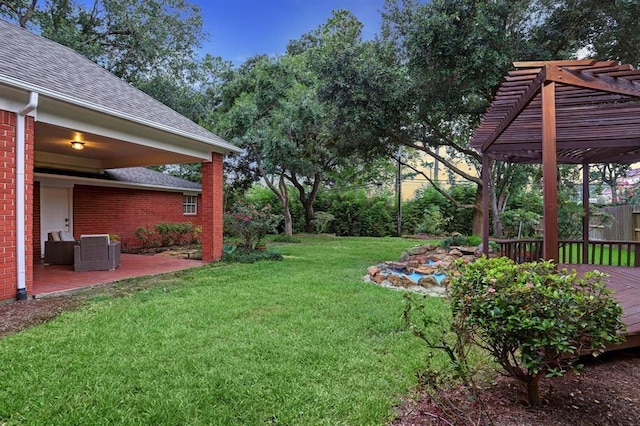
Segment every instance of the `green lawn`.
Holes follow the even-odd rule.
[[[635,263],[635,255],[633,252],[629,253],[624,247],[621,251],[616,245],[602,247],[598,245],[594,247],[589,247],[589,252],[588,256],[589,262],[595,257],[595,265],[628,266],[633,266]],[[560,249],[560,258],[562,263],[578,264],[582,257],[582,244],[569,244],[561,244]],[[571,253],[571,257],[569,259],[569,253]],[[599,261],[602,256],[602,262]]]
[[[52,322],[0,340],[0,424],[296,424],[383,424],[393,417],[393,407],[415,387],[415,370],[424,365],[425,351],[417,338],[402,330],[401,316],[404,305],[402,294],[361,282],[367,267],[382,260],[397,260],[402,250],[417,243],[406,239],[343,238],[304,238],[302,244],[270,244],[286,256],[283,262],[263,262],[247,265],[213,265],[196,269],[178,277],[148,278],[158,282],[153,288],[130,293],[123,297],[98,297],[79,311],[65,313]],[[446,310],[440,299],[432,299],[434,315],[444,315]]]

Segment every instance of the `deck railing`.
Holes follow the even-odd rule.
[[[640,267],[640,241],[588,241],[588,257],[584,260],[583,247],[583,240],[560,240],[557,263],[566,264],[579,264],[602,265]],[[518,263],[538,260],[543,257],[543,241],[539,239],[523,239],[519,240],[495,240],[499,247],[500,255],[509,257]]]

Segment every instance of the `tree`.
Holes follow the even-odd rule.
[[[625,177],[627,173],[630,169],[632,165],[626,164],[605,163],[607,164],[596,164],[592,166],[589,174],[590,178],[607,185],[611,191],[611,200],[614,204],[619,202],[620,200],[618,196],[618,179]]]
[[[566,55],[575,55],[579,51],[590,56],[632,64],[637,68],[640,64],[640,34],[637,30],[637,22],[640,15],[640,3],[634,0],[618,0],[612,1],[590,0],[540,0],[540,15],[544,20],[546,25],[536,28],[536,39],[540,43],[546,45],[550,51]]]
[[[390,1],[385,4],[381,46],[387,47],[389,42],[395,46],[397,69],[406,71],[401,77],[405,90],[399,92],[389,84],[381,87],[385,93],[405,94],[405,100],[398,103],[406,108],[401,114],[391,116],[400,126],[386,126],[391,132],[384,132],[359,144],[364,150],[380,149],[392,152],[394,144],[403,144],[427,154],[442,164],[459,179],[476,183],[478,190],[475,206],[474,232],[479,232],[481,223],[480,194],[482,183],[476,175],[470,173],[459,164],[474,164],[479,172],[481,158],[477,152],[468,148],[468,140],[494,95],[502,78],[514,60],[548,60],[575,57],[580,49],[590,48],[593,53],[634,63],[638,62],[638,34],[626,34],[630,31],[622,28],[623,23],[633,24],[633,16],[638,16],[638,3],[629,1],[601,2],[593,0],[529,0],[507,1],[436,0],[426,3],[410,0]],[[530,168],[498,163],[494,168],[490,188],[494,233],[500,235],[500,215],[510,194],[527,182]],[[349,95],[350,87],[340,84],[340,80],[334,79],[340,108],[353,102],[354,96]],[[382,110],[377,102],[367,104],[369,110]],[[434,187],[444,192],[437,182],[430,181]],[[431,180],[427,173],[421,173],[425,179]]]
[[[245,148],[265,182],[279,198],[284,207],[285,232],[291,232],[291,218],[288,212],[288,182],[294,187],[304,210],[306,232],[313,231],[315,214],[314,205],[321,187],[330,181],[362,169],[364,163],[377,164],[377,158],[370,156],[364,161],[345,148],[344,141],[357,133],[360,139],[370,126],[350,125],[336,108],[333,99],[324,89],[322,68],[333,54],[345,55],[342,49],[361,46],[361,25],[348,11],[335,12],[326,24],[291,43],[285,56],[278,58],[258,57],[245,62],[225,87],[222,104],[217,119],[220,132]],[[361,93],[366,93],[365,80],[359,80],[352,86]],[[359,122],[359,110],[353,110],[349,123]],[[359,58],[367,57],[363,51],[351,52]]]
[[[314,214],[313,205],[323,180],[324,171],[332,168],[338,159],[327,147],[324,128],[326,122],[324,109],[317,101],[314,76],[305,69],[304,57],[286,57],[274,59],[263,56],[254,58],[244,63],[225,87],[222,106],[217,113],[217,129],[235,143],[244,148],[259,175],[278,197],[283,207],[286,234],[292,235],[292,221],[289,205],[288,181],[294,186],[304,207],[307,226],[311,226]]]

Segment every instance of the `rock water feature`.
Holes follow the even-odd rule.
[[[482,254],[478,247],[453,247],[449,250],[430,244],[410,248],[401,255],[400,261],[388,261],[368,268],[364,280],[381,286],[399,290],[406,290],[436,296],[444,296],[452,278],[456,273],[453,263],[460,259],[464,262],[472,262]]]

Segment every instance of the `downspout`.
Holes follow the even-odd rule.
[[[35,110],[38,105],[38,93],[31,92],[28,104],[21,110],[17,113],[16,122],[16,247],[17,269],[17,291],[16,300],[27,300],[26,275],[26,219],[25,196],[25,155],[26,115]]]

